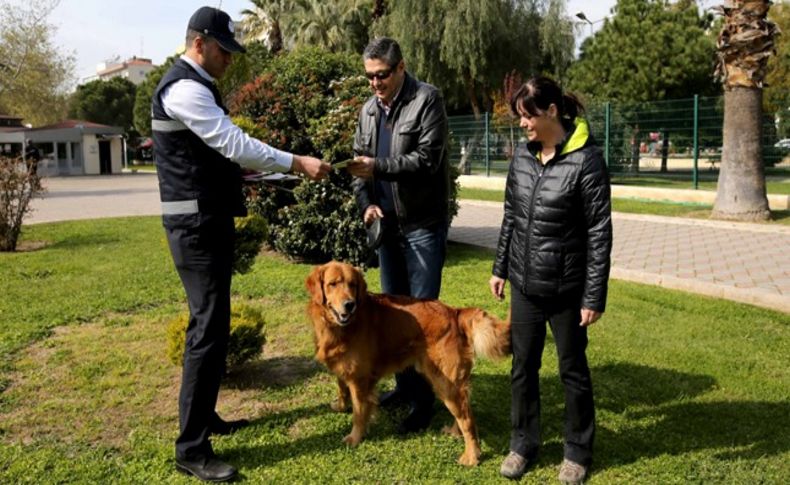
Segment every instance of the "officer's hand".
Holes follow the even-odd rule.
[[[292,171],[304,174],[305,175],[312,180],[319,180],[325,178],[331,169],[331,165],[315,157],[295,155],[293,157]]]
[[[347,167],[347,169],[351,175],[365,179],[370,179],[373,175],[375,164],[375,159],[367,156],[357,156]]]

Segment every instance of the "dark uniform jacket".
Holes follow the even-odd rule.
[[[194,213],[230,216],[246,216],[246,210],[242,187],[241,167],[209,146],[182,123],[169,117],[161,103],[161,95],[165,88],[178,80],[191,79],[204,85],[211,91],[218,106],[227,112],[216,86],[201,76],[185,61],[179,58],[161,80],[152,96],[152,136],[154,143],[154,153],[163,208],[163,220],[166,225],[178,224],[183,220],[195,218],[184,212],[191,204],[198,209]],[[169,215],[168,207],[176,207]]]
[[[541,144],[531,143],[516,151],[507,176],[504,215],[493,270],[494,275],[509,280],[513,288],[521,290],[525,295],[552,296],[582,288],[582,306],[603,313],[606,301],[612,243],[612,232],[609,176],[600,149],[592,143],[586,121],[578,118],[564,142],[556,148],[558,155],[544,166],[538,159]]]
[[[362,213],[370,204],[377,204],[373,193],[376,179],[391,183],[395,209],[400,227],[405,232],[447,222],[449,177],[447,141],[448,124],[441,93],[433,86],[416,80],[407,73],[392,115],[393,126],[390,156],[376,158],[373,179],[354,178],[353,187],[359,209]],[[381,111],[377,105],[377,98],[373,95],[361,109],[354,141],[354,154],[375,157]]]

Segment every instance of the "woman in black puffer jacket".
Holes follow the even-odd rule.
[[[490,287],[495,297],[503,299],[505,279],[511,282],[511,333],[513,350],[510,453],[502,463],[501,474],[510,478],[519,478],[536,456],[540,442],[540,403],[538,377],[548,320],[557,346],[561,379],[565,389],[565,433],[564,458],[559,479],[565,483],[582,483],[591,462],[595,424],[591,380],[585,352],[587,344],[587,326],[599,319],[605,308],[612,242],[610,183],[602,153],[592,140],[587,122],[578,116],[584,108],[573,95],[565,94],[553,80],[538,76],[524,84],[511,99],[511,108],[520,118],[520,126],[525,129],[529,143],[516,151],[508,173],[503,219]]]

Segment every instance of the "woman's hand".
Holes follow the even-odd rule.
[[[504,299],[504,292],[505,280],[501,278],[496,276],[492,276],[489,281],[490,289],[494,297],[500,301]]]
[[[596,322],[602,315],[602,313],[591,309],[585,308],[581,308],[581,319],[580,326],[585,327],[590,325]]]

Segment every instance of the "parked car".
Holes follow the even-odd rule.
[[[780,140],[776,143],[775,143],[774,147],[779,148],[786,149],[790,149],[790,138],[785,138],[781,140]]]

